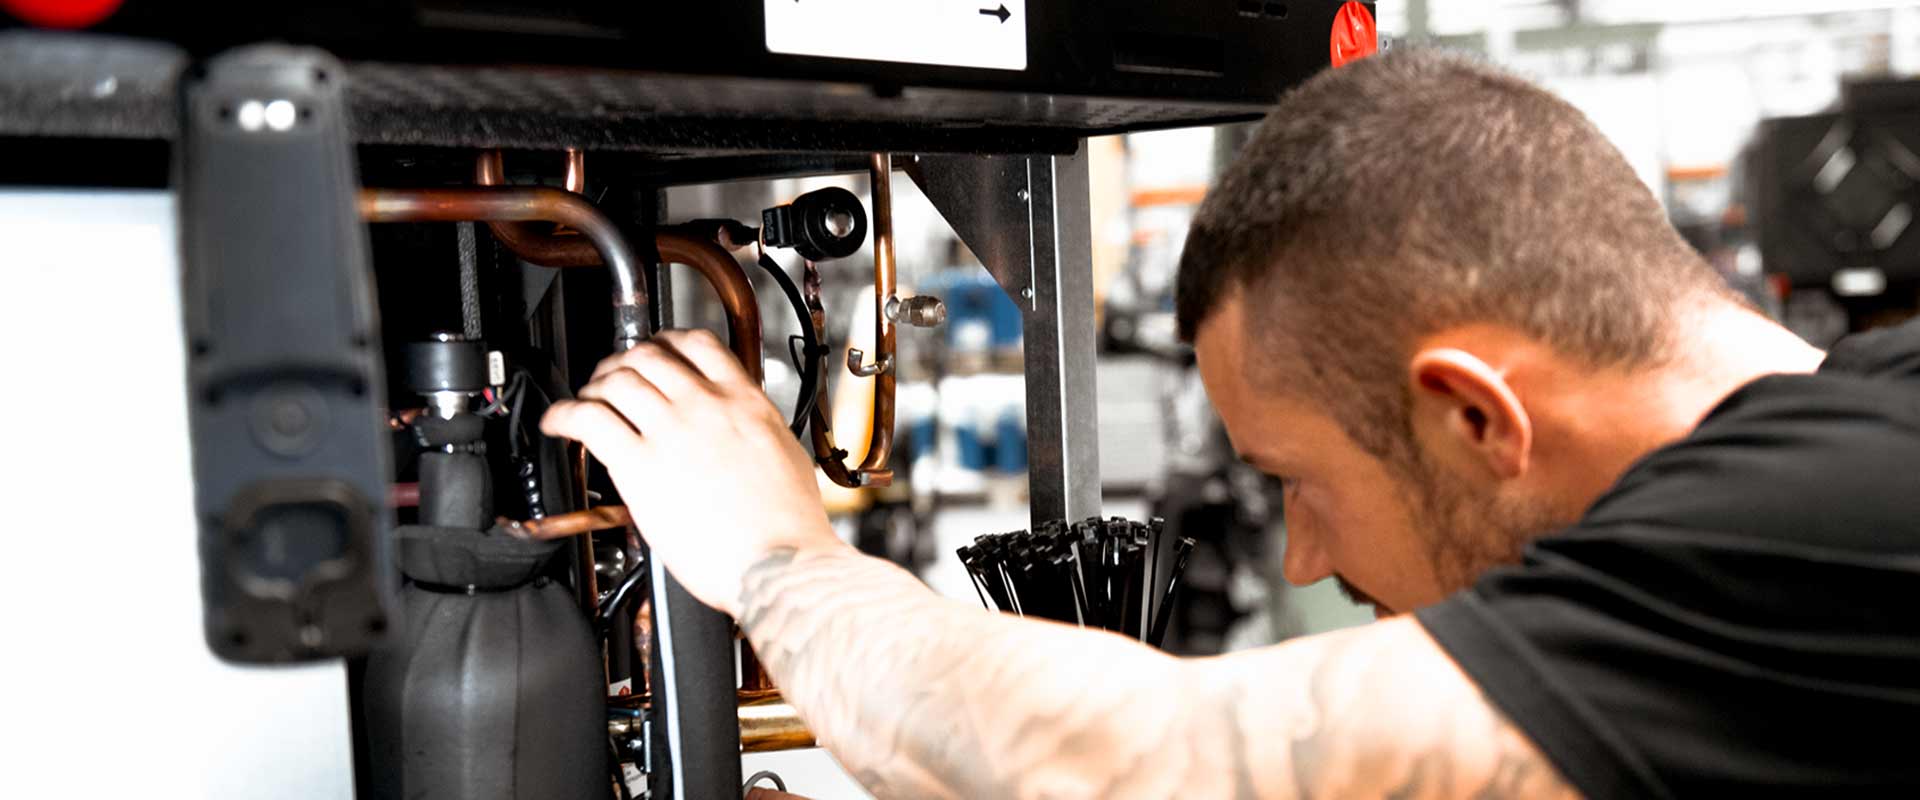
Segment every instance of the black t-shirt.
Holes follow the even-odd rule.
[[[1535,542],[1520,565],[1493,570],[1470,589],[1416,615],[1436,640],[1576,787],[1589,797],[1920,796],[1920,322],[1844,340],[1814,375],[1762,377],[1728,396],[1689,436],[1640,460],[1573,528]]]

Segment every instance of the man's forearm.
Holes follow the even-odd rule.
[[[1360,797],[1544,797],[1570,794],[1555,771],[1411,620],[1401,619],[1249,653],[1181,661],[1117,635],[989,613],[935,596],[905,571],[842,547],[777,552],[748,571],[741,600],[742,625],[783,692],[819,738],[854,776],[880,797],[1222,797],[1249,798]]]
[[[881,797],[1018,797],[1046,787],[1057,796],[1114,796],[1095,780],[1125,780],[1106,764],[1149,756],[1148,749],[1120,739],[1129,728],[1114,724],[1142,693],[1166,690],[1178,661],[1114,635],[999,615],[936,596],[902,569],[840,547],[816,552],[779,551],[748,572],[741,602],[743,628],[785,695],[819,738],[855,777]]]

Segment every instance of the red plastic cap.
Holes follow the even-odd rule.
[[[31,25],[43,27],[75,29],[89,27],[103,21],[119,9],[124,0],[0,0],[0,9]]]
[[[1337,68],[1378,53],[1378,34],[1375,18],[1362,2],[1351,1],[1344,4],[1336,14],[1331,33],[1330,56],[1332,66]]]

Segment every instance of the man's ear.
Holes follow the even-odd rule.
[[[1478,357],[1461,349],[1433,348],[1416,352],[1409,364],[1412,422],[1417,433],[1424,427],[1440,444],[1483,464],[1499,479],[1519,478],[1529,467],[1533,432],[1530,417],[1503,375]]]

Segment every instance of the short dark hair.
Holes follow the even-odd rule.
[[[1718,275],[1677,235],[1654,196],[1620,154],[1582,113],[1556,96],[1474,56],[1404,46],[1315,77],[1286,94],[1206,197],[1191,226],[1179,267],[1175,299],[1180,333],[1188,342],[1229,291],[1244,291],[1250,356],[1263,379],[1274,374],[1326,408],[1360,446],[1383,458],[1410,447],[1405,366],[1414,339],[1450,326],[1484,321],[1510,326],[1596,367],[1652,364],[1668,353],[1672,317],[1689,299],[1731,295]]]

